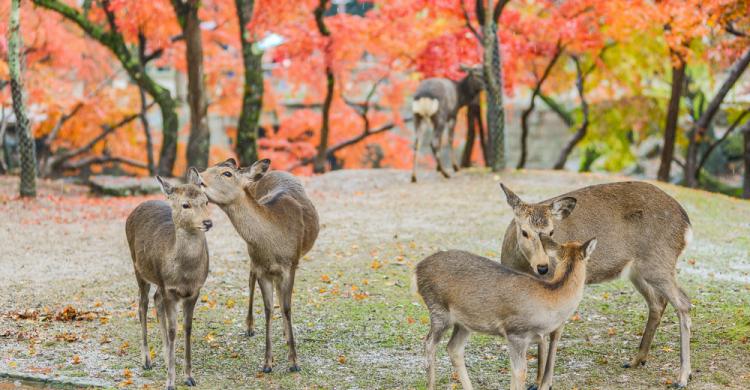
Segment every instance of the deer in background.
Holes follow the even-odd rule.
[[[185,335],[185,385],[192,386],[197,385],[192,376],[191,345],[191,333],[194,308],[209,271],[209,257],[205,234],[212,226],[208,206],[208,200],[199,186],[198,175],[189,174],[189,184],[174,186],[157,176],[163,192],[167,197],[167,202],[154,200],[142,203],[128,216],[126,223],[126,233],[140,294],[139,313],[142,335],[141,349],[144,369],[151,369],[151,363],[147,337],[147,318],[150,284],[157,286],[154,299],[163,340],[165,359],[168,373],[166,386],[168,390],[175,390],[176,305],[181,302],[183,307],[183,323]]]
[[[447,347],[451,362],[464,390],[472,389],[464,359],[464,348],[472,331],[504,336],[508,341],[512,375],[510,389],[515,390],[525,390],[527,350],[530,342],[538,340],[551,333],[559,338],[564,323],[575,311],[582,298],[586,277],[586,262],[596,247],[596,238],[583,243],[573,242],[560,245],[544,234],[540,238],[545,254],[558,259],[559,263],[551,280],[547,281],[506,267],[492,260],[466,252],[453,250],[435,253],[418,263],[415,272],[417,288],[430,313],[430,329],[425,341],[428,378],[428,389],[435,389],[435,365],[436,347],[445,331],[453,325],[453,332]],[[550,390],[556,352],[550,349],[550,358],[547,360],[541,389]]]
[[[272,371],[271,325],[274,303],[274,286],[278,295],[285,324],[284,330],[289,350],[290,372],[299,371],[291,315],[292,295],[296,271],[301,257],[311,249],[319,233],[318,214],[299,180],[287,172],[275,171],[269,172],[270,159],[259,160],[250,167],[238,168],[234,159],[229,159],[200,173],[203,187],[209,200],[219,206],[228,216],[237,231],[246,242],[251,261],[249,283],[250,291],[248,312],[246,322],[248,336],[254,335],[253,300],[256,280],[260,288],[264,304],[266,325],[266,348],[263,372],[267,373]]]
[[[525,203],[512,191],[501,184],[514,216],[506,231],[503,243],[501,259],[502,264],[523,272],[544,275],[555,266],[544,251],[541,236],[550,235],[561,241],[583,239],[596,234],[602,244],[588,263],[587,283],[600,283],[622,276],[629,278],[648,304],[649,315],[637,355],[624,367],[637,367],[645,363],[655,333],[668,302],[675,308],[680,321],[680,371],[675,386],[684,388],[691,374],[690,350],[690,299],[676,282],[676,262],[691,240],[692,230],[688,215],[677,201],[653,185],[642,182],[620,182],[590,186],[537,203]],[[542,368],[547,348],[543,339],[539,345],[539,363]]]
[[[419,85],[413,97],[412,110],[414,119],[415,137],[412,174],[411,181],[416,183],[416,175],[417,159],[424,127],[428,123],[432,126],[433,133],[430,146],[437,165],[437,170],[446,178],[450,177],[443,167],[439,154],[442,143],[443,133],[447,131],[448,135],[448,145],[451,162],[455,173],[460,169],[453,148],[453,141],[457,114],[459,109],[471,103],[484,88],[483,73],[479,68],[470,68],[462,66],[461,69],[468,73],[462,80],[456,81],[445,78],[431,78],[423,80]]]

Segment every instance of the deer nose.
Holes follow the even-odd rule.
[[[546,265],[538,265],[537,267],[537,271],[539,275],[545,275],[548,271],[548,266]]]
[[[213,225],[211,220],[204,220],[202,223],[206,230],[209,230]]]

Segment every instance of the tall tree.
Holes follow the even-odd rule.
[[[679,53],[672,51],[673,56],[671,90],[667,111],[667,116],[664,131],[664,141],[661,156],[661,160],[657,176],[658,180],[666,182],[670,181],[670,173],[672,162],[674,158],[674,151],[680,107],[680,103],[682,95],[682,90],[685,79],[686,65],[684,57]]]
[[[258,159],[258,150],[257,146],[259,121],[262,113],[264,85],[262,62],[263,51],[252,49],[255,41],[247,27],[253,16],[255,0],[235,0],[236,12],[239,20],[241,49],[244,73],[244,79],[241,112],[238,123],[235,150],[241,165],[250,165]]]
[[[330,112],[333,99],[335,84],[335,78],[331,62],[331,58],[332,44],[331,33],[324,21],[324,14],[328,6],[328,0],[321,0],[314,11],[315,20],[320,34],[328,39],[324,50],[325,62],[326,86],[326,93],[324,102],[322,108],[322,117],[320,135],[320,140],[317,149],[317,154],[313,164],[314,172],[319,173],[325,172],[326,156],[328,149],[328,145],[330,129]]]
[[[206,92],[203,58],[203,47],[200,24],[198,13],[200,6],[199,0],[172,0],[172,5],[182,30],[186,48],[186,54],[185,59],[187,64],[188,82],[188,100],[190,111],[190,130],[187,148],[187,165],[200,169],[207,168],[210,145],[210,132],[207,117],[208,104]]]
[[[88,9],[78,10],[58,0],[33,0],[34,4],[56,12],[77,25],[90,37],[109,49],[115,56],[132,79],[152,97],[161,110],[162,122],[162,142],[158,170],[160,175],[171,176],[176,158],[178,118],[175,109],[177,104],[168,90],[159,84],[145,72],[141,71],[139,62],[117,27],[117,20],[109,0],[102,0],[100,4],[107,21],[105,26],[90,20]],[[159,56],[162,52],[156,51],[146,57]],[[84,2],[85,5],[91,6],[91,2]]]
[[[486,84],[487,98],[488,155],[489,165],[494,172],[505,168],[505,114],[503,104],[503,86],[502,63],[498,33],[498,22],[504,8],[510,0],[487,0],[486,6],[483,0],[476,0],[477,17],[482,26],[483,38],[482,42],[483,50],[483,66]]]
[[[11,9],[9,17],[8,42],[8,59],[13,107],[16,118],[17,135],[19,134],[19,145],[21,157],[21,167],[20,196],[25,197],[36,197],[36,160],[34,143],[29,126],[29,120],[26,113],[22,65],[23,60],[21,35],[20,30],[20,0],[12,0]]]
[[[743,198],[750,199],[750,120],[748,120],[743,127],[742,131],[744,148],[744,163],[743,186]]]

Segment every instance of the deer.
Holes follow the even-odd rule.
[[[412,108],[414,121],[415,137],[411,182],[416,182],[417,158],[421,143],[423,126],[430,124],[433,131],[432,139],[430,145],[439,172],[446,178],[451,178],[443,167],[439,155],[441,148],[443,133],[447,131],[449,153],[454,172],[459,172],[459,167],[453,146],[456,118],[459,109],[473,102],[484,88],[483,74],[480,68],[461,67],[466,73],[465,77],[458,82],[447,78],[429,78],[421,81],[413,97]]]
[[[247,335],[254,336],[253,300],[256,281],[260,289],[264,305],[265,321],[265,357],[263,372],[268,373],[272,372],[271,323],[274,304],[274,286],[278,295],[284,321],[284,331],[289,351],[288,356],[290,373],[299,371],[291,314],[293,285],[300,258],[310,251],[319,233],[319,223],[317,211],[305,192],[301,182],[294,176],[286,172],[269,170],[271,161],[267,159],[260,160],[248,167],[238,167],[234,159],[230,158],[198,174],[203,188],[210,202],[217,204],[227,215],[238,233],[246,241],[250,260],[249,286],[250,290],[248,311],[246,319]]]
[[[632,360],[622,366],[626,368],[644,365],[656,330],[668,302],[675,308],[680,324],[680,371],[674,387],[685,387],[691,374],[690,347],[690,299],[676,281],[676,263],[692,239],[692,227],[687,212],[676,200],[655,186],[646,182],[630,181],[589,186],[537,203],[526,203],[507,187],[501,183],[508,205],[513,209],[513,218],[505,233],[502,246],[501,263],[518,271],[543,276],[555,266],[544,252],[541,236],[548,235],[560,240],[577,240],[596,234],[603,243],[588,264],[586,284],[607,282],[621,276],[629,279],[646,301],[649,311],[648,317],[638,351]],[[539,345],[538,367],[544,367],[546,341],[543,337]],[[541,373],[537,372],[537,381],[541,381]]]
[[[504,336],[508,342],[512,376],[510,384],[510,390],[525,390],[527,364],[526,357],[529,344],[551,333],[558,339],[566,320],[574,313],[582,298],[586,277],[586,265],[597,244],[597,239],[593,238],[583,243],[573,241],[559,244],[546,235],[541,235],[540,240],[547,255],[558,259],[559,264],[551,280],[544,280],[533,275],[517,271],[492,260],[464,251],[452,250],[435,253],[418,263],[415,270],[416,287],[430,313],[430,329],[424,341],[429,390],[435,389],[435,366],[436,348],[445,330],[452,326],[453,332],[447,347],[452,365],[464,390],[472,390],[464,359],[464,348],[472,332]],[[556,351],[551,351],[544,370],[544,380],[541,384],[542,389],[547,390],[551,388]]]
[[[185,344],[185,354],[184,373],[186,386],[195,386],[196,382],[192,375],[191,336],[194,308],[209,271],[209,254],[205,234],[213,225],[208,208],[208,199],[199,186],[198,176],[191,174],[187,184],[173,185],[159,176],[155,177],[168,201],[152,200],[142,203],[133,210],[126,220],[126,234],[139,290],[139,318],[142,336],[141,351],[144,370],[152,369],[147,334],[147,315],[151,285],[156,286],[154,300],[164,345],[164,358],[167,364],[166,390],[175,390],[175,363],[176,309],[177,303],[182,303]]]

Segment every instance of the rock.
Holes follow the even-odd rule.
[[[98,175],[89,177],[88,184],[92,192],[97,194],[121,197],[125,196],[151,194],[160,192],[161,190],[157,180],[151,177],[134,177],[118,176]]]

